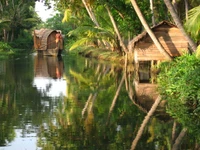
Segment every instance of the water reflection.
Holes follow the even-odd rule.
[[[0,62],[1,69],[0,74],[0,146],[0,150],[7,150],[24,149],[33,150],[37,149],[48,150],[78,150],[83,149],[92,150],[96,149],[103,150],[123,150],[131,149],[132,143],[136,136],[138,131],[153,103],[154,98],[151,99],[155,89],[149,82],[152,77],[148,67],[145,75],[141,75],[145,69],[140,70],[140,75],[131,67],[125,72],[124,68],[113,64],[100,63],[74,55],[75,56],[64,56],[62,60],[56,58],[31,56],[27,58],[22,58]],[[145,127],[138,143],[135,149],[142,150],[151,150],[170,149],[182,133],[186,133],[180,124],[172,119],[162,119],[165,113],[164,109],[158,109],[148,121]],[[188,134],[183,139],[181,149],[194,149],[196,142],[195,137]],[[37,78],[41,82],[35,82]],[[67,88],[62,88],[62,84]],[[145,83],[140,80],[144,79]],[[56,90],[56,94],[52,93]]]
[[[135,69],[135,79],[134,77],[135,91],[136,96],[135,98],[135,102],[145,109],[148,112],[151,108],[155,101],[159,95],[158,91],[157,90],[157,84],[155,81],[158,72],[155,67],[157,66],[153,65],[151,61],[142,61],[140,62],[139,62]],[[157,111],[157,116],[161,116],[160,120],[161,119],[169,119],[169,116],[164,112],[166,112],[165,107],[166,101],[162,100],[160,104],[156,111]]]
[[[44,95],[54,97],[63,96],[67,96],[66,93],[66,89],[67,84],[65,79],[64,68],[64,64],[62,58],[63,57],[55,57],[41,56],[37,55],[34,59],[34,75],[33,86],[35,86],[38,90],[38,91]]]

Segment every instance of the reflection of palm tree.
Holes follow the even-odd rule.
[[[161,100],[161,96],[158,96],[158,97],[152,106],[152,107],[144,119],[139,129],[135,138],[132,143],[131,150],[134,150],[139,140],[140,139],[145,127],[147,124],[150,118],[153,114],[158,106]]]
[[[187,132],[187,128],[183,128],[179,135],[176,139],[175,142],[172,147],[172,150],[178,150],[178,148],[182,141]]]
[[[1,94],[6,96],[1,100],[0,101],[0,135],[1,133],[0,140],[0,146],[4,146],[7,142],[11,142],[15,137],[16,136],[15,133],[13,125],[15,121],[14,120],[16,116],[18,113],[15,106],[15,103],[11,101],[11,95],[8,93],[3,93]],[[8,117],[8,116],[12,116],[13,117]]]
[[[108,124],[110,117],[111,114],[113,110],[116,103],[116,101],[120,92],[122,86],[125,79],[125,75],[127,74],[123,73],[123,76],[121,80],[117,90],[114,97],[109,111],[107,124]]]

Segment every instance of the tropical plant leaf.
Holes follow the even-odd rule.
[[[64,18],[63,16],[62,22],[68,22],[71,16],[71,10],[70,9],[66,9],[64,13]]]
[[[188,20],[185,24],[187,30],[191,35],[193,37],[197,40],[199,40],[200,36],[200,5],[190,10],[188,14]]]

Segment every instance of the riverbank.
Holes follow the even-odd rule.
[[[90,58],[94,58],[98,60],[100,60],[109,61],[113,63],[124,64],[125,60],[125,56],[123,56],[116,52],[111,51],[111,50],[96,48],[94,50],[94,48],[92,49],[85,49],[79,50],[79,54],[85,57]]]

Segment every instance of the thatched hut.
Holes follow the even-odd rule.
[[[63,38],[60,39],[59,44],[56,44],[56,34],[60,32],[60,30],[43,29],[39,29],[41,30],[34,30],[34,45],[35,51],[36,49],[39,54],[47,55],[51,55],[55,56],[60,55],[64,47],[64,45]]]
[[[174,57],[181,56],[184,52],[188,52],[189,46],[188,42],[187,41],[184,37],[180,30],[177,27],[177,26],[171,23],[166,21],[162,21],[162,22],[155,26],[151,28],[153,32],[164,48],[170,55],[170,56]],[[130,51],[134,51],[134,58],[135,62],[144,61],[159,60],[161,61],[166,60],[165,56],[162,54],[160,52],[146,31],[144,31],[133,39],[133,40],[129,42],[128,46]]]

